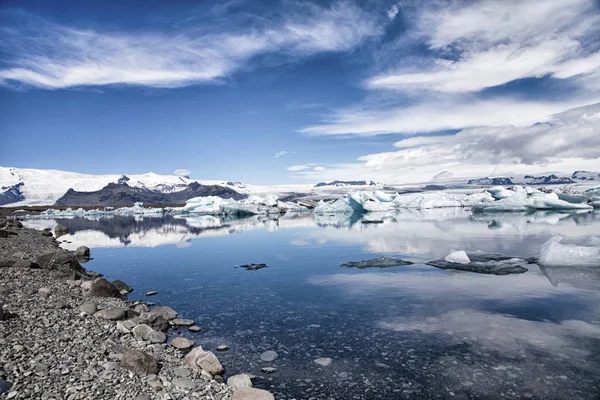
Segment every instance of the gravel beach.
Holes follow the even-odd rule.
[[[126,301],[127,285],[122,282],[111,283],[82,267],[75,254],[60,249],[51,232],[23,228],[18,221],[0,219],[0,398],[15,399],[162,399],[269,400],[274,398],[268,391],[251,388],[251,377],[246,375],[230,376],[228,385],[223,381],[224,368],[212,352],[202,349],[200,332],[194,342],[178,336],[178,332],[189,328],[177,325],[175,318],[186,318],[169,307]],[[78,253],[85,255],[85,248]]]

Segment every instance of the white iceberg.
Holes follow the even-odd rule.
[[[517,212],[525,212],[537,210],[590,210],[594,208],[588,204],[580,203],[571,203],[560,199],[556,193],[544,193],[531,188],[517,186],[513,188],[514,194],[511,196],[502,198],[491,203],[474,205],[474,209],[487,212],[502,212],[506,211]]]
[[[265,215],[281,214],[290,211],[304,211],[308,209],[295,203],[279,201],[277,195],[270,194],[263,197],[254,195],[250,196],[246,199],[237,201],[232,199],[225,199],[215,196],[197,197],[187,200],[185,206],[173,209],[173,213],[186,214],[227,215]]]
[[[559,243],[564,239],[560,236],[556,236],[544,243],[541,249],[539,257],[539,264],[548,267],[600,267],[600,246],[581,246],[570,244],[563,244]]]
[[[471,261],[469,257],[465,251],[453,251],[445,257],[445,261],[451,262],[452,263],[465,264],[469,264]]]

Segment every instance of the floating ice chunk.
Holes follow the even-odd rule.
[[[499,200],[506,198],[511,197],[515,194],[515,192],[511,190],[509,190],[502,186],[496,186],[486,190],[494,199]]]
[[[489,212],[502,212],[506,211],[517,212],[528,212],[536,210],[590,210],[594,208],[588,204],[578,203],[571,203],[560,199],[556,193],[545,193],[518,186],[514,188],[514,195],[501,199],[488,204],[480,204],[475,206],[474,209]]]
[[[559,243],[564,239],[560,236],[556,236],[544,243],[541,249],[539,259],[539,264],[545,266],[553,267],[555,266],[566,267],[570,266],[575,267],[600,267],[600,246],[580,246],[569,244],[563,244]]]
[[[445,257],[445,260],[452,263],[465,264],[469,264],[471,260],[470,259],[465,251],[453,251]]]

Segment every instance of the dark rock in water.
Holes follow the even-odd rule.
[[[71,278],[77,278],[88,277],[88,276],[85,270],[75,258],[72,254],[62,249],[55,250],[56,251],[42,255],[37,258],[36,262],[40,267],[45,269],[56,270]]]
[[[448,188],[445,186],[441,185],[429,184],[431,185],[427,185],[422,188],[425,191],[436,191],[445,190]]]
[[[122,281],[120,280],[116,280],[111,283],[118,289],[121,294],[126,294],[132,291],[134,289]]]
[[[92,192],[80,192],[70,189],[60,198],[55,203],[56,206],[132,206],[137,202],[141,202],[147,205],[165,204],[172,203],[183,203],[190,198],[202,196],[216,196],[228,199],[240,200],[248,197],[230,188],[216,185],[202,185],[196,182],[184,185],[185,189],[176,191],[166,192],[145,188],[129,186],[124,180],[120,183],[110,183],[100,190]]]
[[[7,238],[9,235],[7,231],[5,230],[0,230],[0,238]]]
[[[119,298],[122,296],[120,291],[114,285],[103,278],[98,278],[92,282],[91,287],[91,292],[92,296],[105,297],[112,297]]]
[[[268,265],[263,263],[257,264],[251,263],[253,264],[249,264],[241,265],[240,268],[244,268],[244,269],[253,271],[258,270],[264,268],[268,268]]]
[[[368,268],[386,268],[398,266],[412,265],[413,262],[398,259],[391,257],[385,256],[377,258],[355,262],[344,262],[340,264],[340,266],[349,267],[353,267],[361,269]]]
[[[261,368],[261,370],[263,373],[270,374],[277,372],[277,369],[273,367],[265,367]]]
[[[123,355],[121,362],[121,366],[135,373],[140,376],[144,376],[158,373],[158,364],[155,358],[148,354],[144,352],[137,350],[127,350]]]
[[[505,256],[500,254],[478,252],[476,253],[467,253],[471,263],[464,264],[449,262],[443,259],[430,261],[425,264],[443,269],[451,269],[477,273],[499,275],[519,274],[529,271],[524,265],[532,264],[528,261],[520,258]]]
[[[360,221],[362,222],[360,223],[365,224],[382,224],[385,222],[382,220],[364,220],[364,219]]]

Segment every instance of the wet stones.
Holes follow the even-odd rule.
[[[172,320],[172,324],[176,326],[182,326],[189,327],[193,325],[194,325],[194,321],[190,319],[184,319],[176,318]]]
[[[149,291],[144,295],[149,296],[153,296],[157,294],[159,292],[155,291]]]
[[[445,259],[436,260],[427,262],[426,264],[441,269],[451,269],[477,273],[499,275],[519,274],[529,271],[525,266],[529,264],[528,260],[491,253],[476,252],[476,253],[467,253],[468,263],[463,263],[466,259],[462,263],[449,261]]]
[[[231,348],[227,345],[220,345],[216,347],[216,350],[220,352],[223,352],[228,350]]]
[[[146,312],[148,313],[142,313],[134,319],[134,322],[141,324],[145,324],[149,326],[153,329],[159,331],[164,331],[168,330],[169,326],[169,321],[162,315],[158,313]]]
[[[332,365],[333,361],[331,358],[326,358],[319,358],[314,360],[314,363],[318,364],[323,367],[327,367],[331,365]]]
[[[277,369],[273,367],[263,367],[262,369],[261,367],[261,372],[265,373],[266,374],[271,374],[277,372]]]
[[[168,321],[173,320],[177,317],[178,313],[170,307],[166,306],[158,306],[153,308],[150,312],[152,314],[158,314],[162,316]]]
[[[257,264],[252,263],[250,264],[245,264],[240,266],[240,268],[243,268],[249,271],[255,271],[264,268],[268,268],[268,265],[263,263]]]
[[[132,328],[131,332],[136,339],[141,340],[148,341],[152,343],[157,344],[166,342],[166,336],[163,332],[157,331],[148,326],[149,325],[141,324]]]
[[[133,291],[133,288],[128,285],[122,281],[120,280],[116,280],[112,282],[112,283],[120,293],[120,294],[125,295]]]
[[[344,262],[339,265],[341,266],[348,267],[352,267],[361,269],[370,268],[386,268],[400,266],[412,265],[414,263],[409,261],[398,259],[391,257],[385,256],[382,257],[366,260],[355,262]]]
[[[57,224],[54,229],[55,234],[57,238],[61,236],[65,235],[69,233],[69,228],[63,225],[59,224]]]
[[[144,376],[152,374],[157,374],[158,370],[158,364],[155,358],[148,354],[144,352],[137,350],[126,350],[121,361],[121,366],[137,374],[137,375]]]
[[[201,346],[194,348],[191,352],[187,354],[184,360],[185,364],[189,367],[194,371],[200,373],[203,371],[213,376],[218,375],[223,375],[224,370],[221,364],[215,355],[211,352],[203,350]]]
[[[233,389],[248,388],[252,387],[252,382],[249,375],[245,374],[240,374],[229,377],[227,380],[227,385],[233,388]]]
[[[268,351],[266,351],[260,354],[260,360],[266,362],[272,362],[276,360],[279,356],[277,352],[270,350]]]
[[[201,331],[201,328],[198,326],[195,325],[188,327],[188,330],[191,332],[196,333]]]
[[[231,399],[234,400],[275,400],[274,396],[269,392],[265,390],[253,388],[241,388],[236,390],[235,390]]]
[[[176,337],[172,339],[171,344],[173,347],[181,351],[186,351],[190,350],[193,346],[194,342],[186,338],[182,337]]]

